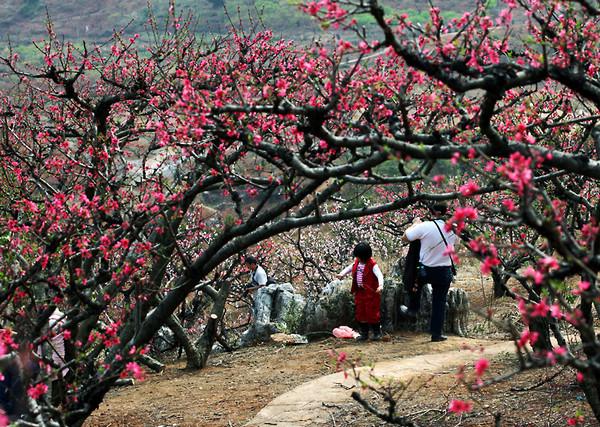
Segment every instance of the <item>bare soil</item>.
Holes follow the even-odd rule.
[[[431,344],[426,333],[400,332],[388,336],[386,341],[359,343],[331,338],[301,346],[289,346],[271,343],[212,356],[206,369],[199,371],[187,371],[183,360],[172,360],[162,374],[149,374],[146,381],[112,391],[101,406],[86,423],[86,427],[147,426],[242,426],[274,398],[309,380],[335,372],[337,363],[327,354],[330,349],[346,352],[351,359],[368,363],[456,349],[458,341],[474,347],[485,346],[486,340],[504,337],[494,326],[473,316],[471,322],[472,337]],[[417,376],[398,397],[398,413],[409,416],[422,426],[494,426],[495,422],[502,426],[566,426],[569,418],[581,415],[580,426],[598,426],[571,370],[558,368],[551,370],[529,371],[475,392],[457,382],[458,367],[431,375]],[[369,414],[356,403],[331,408],[331,426],[377,426],[390,425]],[[474,308],[486,309],[490,300],[488,283],[475,274],[464,278],[456,284],[468,290]],[[517,368],[514,355],[507,353],[493,359],[488,378],[505,375]],[[456,398],[473,402],[473,411],[462,417],[447,412],[449,401]],[[503,299],[493,303],[500,317],[514,317],[513,302]],[[381,398],[365,392],[375,406],[386,408]],[[467,369],[465,378],[472,379],[471,370]]]

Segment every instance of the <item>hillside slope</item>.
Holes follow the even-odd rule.
[[[89,42],[99,42],[104,41],[111,36],[114,30],[126,27],[126,34],[143,33],[148,16],[147,2],[151,3],[155,16],[164,17],[167,13],[169,0],[3,0],[0,4],[0,41],[5,42],[9,36],[11,41],[17,44],[28,44],[32,41],[44,37],[47,12],[53,22],[57,33],[70,40],[85,40]],[[247,17],[249,12],[254,15],[261,10],[263,25],[287,37],[300,38],[308,37],[318,31],[316,24],[299,11],[297,5],[302,0],[176,0],[177,9],[181,11],[192,11],[198,20],[198,32],[208,33],[223,32],[229,25],[229,21],[224,12],[224,4],[235,23],[239,10],[243,17]],[[421,21],[427,18],[428,1],[419,0],[381,0],[386,9],[400,13],[407,12],[414,21]],[[447,17],[453,17],[473,8],[476,0],[436,0],[433,4],[439,4]],[[497,0],[488,0],[492,8],[496,6]]]
[[[4,42],[8,37],[18,44],[27,43],[45,36],[46,15],[47,11],[58,34],[64,35],[68,39],[95,42],[104,41],[112,35],[115,29],[119,30],[126,27],[126,34],[143,33],[145,24],[149,16],[147,0],[131,0],[127,1],[115,0],[73,0],[69,1],[59,0],[4,0],[0,5],[0,38]],[[316,28],[306,16],[299,12],[297,6],[286,0],[225,0],[225,4],[233,20],[237,20],[238,9],[245,18],[249,12],[255,15],[257,10],[263,10],[263,19],[266,26],[277,31],[301,32],[305,26]],[[204,33],[223,32],[229,25],[229,20],[224,13],[223,0],[177,0],[177,10],[187,13],[191,11],[197,19],[197,31]],[[168,11],[168,0],[150,0],[153,12],[158,18],[164,18]]]

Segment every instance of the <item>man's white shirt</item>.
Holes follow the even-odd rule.
[[[407,239],[410,241],[420,240],[421,242],[419,261],[424,265],[429,267],[450,266],[451,264],[450,258],[446,250],[446,246],[438,229],[432,221],[426,221],[421,223],[415,224],[406,230],[405,234]],[[449,247],[453,248],[457,238],[453,231],[445,231],[445,222],[437,218],[436,222],[444,236]]]
[[[261,266],[257,266],[255,272],[253,273],[252,280],[258,285],[262,286],[266,285],[268,280],[266,272]]]

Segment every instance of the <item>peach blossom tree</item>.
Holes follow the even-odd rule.
[[[117,34],[107,46],[65,44],[49,24],[48,39],[37,44],[43,65],[27,66],[11,53],[2,58],[3,88],[0,118],[1,199],[0,368],[21,384],[14,401],[26,421],[39,425],[81,425],[121,377],[144,375],[138,363],[144,359],[147,346],[163,324],[178,330],[177,308],[196,291],[210,299],[210,314],[199,340],[186,348],[189,366],[204,367],[222,321],[236,260],[261,242],[291,230],[395,212],[399,219],[419,214],[430,201],[451,200],[453,207],[447,226],[464,236],[470,250],[482,260],[482,270],[512,278],[504,289],[517,300],[527,328],[515,340],[523,369],[562,363],[578,370],[588,402],[600,420],[600,373],[594,361],[600,350],[593,328],[598,294],[598,141],[598,9],[588,1],[508,0],[497,17],[489,17],[484,5],[446,22],[438,8],[432,6],[428,24],[414,25],[408,16],[386,16],[377,1],[308,1],[305,10],[342,35],[333,44],[319,43],[303,46],[274,38],[271,33],[239,29],[212,40],[198,39],[186,21],[172,11],[166,28],[152,21],[145,36]],[[577,332],[582,349],[567,345],[554,326],[560,322]],[[347,195],[358,187],[378,192],[364,204],[351,203]],[[357,15],[370,15],[379,29],[369,34],[358,24]],[[552,329],[559,345],[552,344],[546,329]]]

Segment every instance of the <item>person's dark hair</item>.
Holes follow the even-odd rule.
[[[442,202],[437,202],[431,206],[430,209],[433,214],[444,215],[446,214],[448,210],[448,206],[446,203]]]
[[[364,262],[368,261],[372,256],[372,250],[369,244],[365,242],[359,242],[355,247],[353,251],[353,255],[360,260]]]
[[[246,256],[244,262],[246,264],[256,264],[258,263],[256,258],[252,256]]]

